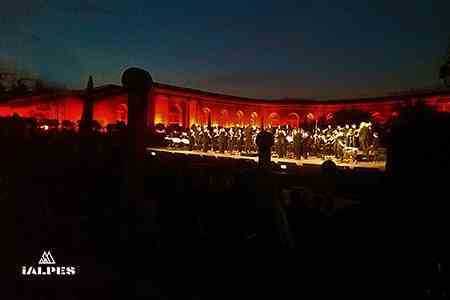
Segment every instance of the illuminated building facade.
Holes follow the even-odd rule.
[[[386,121],[396,114],[401,106],[420,100],[440,111],[450,112],[450,90],[421,91],[374,98],[323,101],[287,99],[283,100],[270,100],[245,98],[213,93],[163,84],[155,83],[149,96],[150,106],[148,113],[149,124],[162,124],[166,125],[177,124],[183,127],[188,127],[194,124],[228,126],[237,124],[244,125],[250,124],[260,126],[288,124],[292,126],[300,126],[305,122],[332,118],[334,113],[341,110],[359,110],[369,112],[374,119],[381,123]],[[16,113],[23,117],[34,117],[40,119],[50,119],[78,121],[81,117],[84,91],[67,91],[59,93],[40,95],[31,95],[13,99],[0,103],[0,116],[7,116]],[[121,86],[111,85],[106,85],[94,88],[94,117],[102,126],[119,121],[127,121],[127,93]]]

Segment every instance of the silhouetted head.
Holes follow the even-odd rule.
[[[331,160],[326,160],[321,166],[321,170],[323,175],[335,175],[337,170],[336,164]]]

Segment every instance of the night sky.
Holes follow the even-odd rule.
[[[0,69],[9,70],[14,67],[22,72],[64,84],[71,88],[85,87],[88,75],[92,74],[96,85],[108,83],[119,84],[122,71],[128,66],[138,66],[150,71],[155,81],[240,96],[272,98],[340,98],[377,95],[393,91],[432,86],[438,82],[438,70],[446,52],[450,30],[450,0],[397,1],[393,0],[363,1],[359,0],[345,1],[263,1],[155,1],[151,0],[133,1],[108,1],[14,0],[0,3]]]

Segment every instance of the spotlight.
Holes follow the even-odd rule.
[[[156,156],[156,152],[153,151],[149,154],[151,154],[151,156]]]
[[[286,170],[287,169],[287,165],[283,164],[281,164],[280,167],[281,169]]]

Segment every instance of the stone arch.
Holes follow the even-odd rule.
[[[273,112],[268,117],[268,121],[267,119],[268,124],[272,127],[276,127],[280,125],[280,117],[277,113]]]
[[[120,104],[119,104],[116,109],[116,117],[117,121],[127,122],[128,112],[128,105],[124,103]]]
[[[298,128],[300,123],[300,117],[297,113],[293,112],[292,112],[288,114],[288,125],[293,128]]]
[[[242,125],[243,125],[244,117],[244,113],[240,110],[236,112],[237,122],[237,124]]]
[[[181,106],[177,103],[169,103],[169,110],[168,123],[169,125],[173,124],[182,125],[183,117],[183,110]]]
[[[220,112],[219,121],[219,126],[226,127],[229,125],[229,115],[228,110],[224,109],[223,108]]]
[[[253,126],[258,126],[258,113],[254,112],[252,112],[250,116],[250,124]]]

